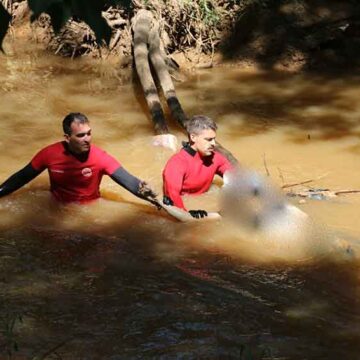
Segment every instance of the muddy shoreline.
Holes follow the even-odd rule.
[[[289,1],[268,1],[264,2],[252,1],[235,2],[213,1],[209,7],[201,8],[200,2],[192,2],[187,6],[175,0],[165,3],[156,0],[143,2],[136,1],[131,11],[125,9],[111,7],[103,10],[103,16],[113,31],[109,47],[97,46],[94,34],[86,24],[76,19],[70,20],[58,34],[54,34],[48,15],[43,15],[30,26],[30,12],[27,6],[27,1],[12,1],[12,27],[7,37],[28,36],[31,40],[40,44],[50,53],[66,57],[93,57],[116,63],[121,69],[133,67],[132,47],[131,18],[136,11],[146,7],[153,12],[159,24],[163,48],[168,58],[174,60],[181,70],[190,73],[196,70],[222,66],[237,67],[254,70],[275,70],[295,72],[303,71],[328,72],[357,72],[359,68],[360,36],[360,6],[352,1],[336,1],[328,2],[319,0],[311,2],[305,0]]]

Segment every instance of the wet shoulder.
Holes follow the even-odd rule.
[[[182,148],[178,153],[174,155],[178,161],[183,163],[187,163],[193,160],[194,156],[195,155],[191,155],[187,150],[188,149]]]
[[[91,163],[95,163],[100,167],[106,169],[107,173],[111,173],[115,171],[117,168],[121,166],[121,163],[113,156],[103,149],[97,146],[92,144],[91,146],[90,153],[88,160]]]
[[[91,148],[90,152],[91,156],[101,157],[105,157],[109,155],[108,152],[101,148],[93,144],[91,144]]]
[[[171,156],[167,162],[166,166],[182,166],[186,165],[190,158],[190,155],[183,149],[180,150],[180,151],[175,154]]]
[[[48,153],[59,154],[57,153],[63,152],[65,148],[64,147],[63,142],[59,141],[60,142],[53,143],[42,148],[39,152]]]

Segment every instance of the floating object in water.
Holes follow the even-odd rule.
[[[281,190],[271,183],[268,179],[253,171],[244,169],[237,168],[224,174],[224,185],[221,194],[221,214],[224,218],[228,219],[245,230],[255,231],[256,235],[260,235],[264,244],[271,245],[278,247],[288,247],[290,244],[303,243],[307,233],[311,227],[311,222],[309,216],[304,212],[288,202]]]
[[[224,185],[221,195],[222,210],[220,214],[242,228],[250,230],[254,236],[259,240],[262,245],[270,249],[275,255],[288,260],[334,253],[336,258],[351,259],[354,255],[354,249],[347,241],[343,241],[331,230],[314,223],[307,214],[295,206],[289,203],[283,192],[274,185],[268,179],[253,171],[238,168],[224,174]]]
[[[360,193],[360,190],[355,189],[351,189],[339,190],[333,191],[329,189],[315,188],[310,188],[308,189],[295,192],[292,191],[285,194],[289,197],[299,197],[312,199],[317,200],[330,200],[339,196],[340,195],[359,193]]]
[[[259,229],[270,226],[274,227],[274,224],[280,224],[277,226],[287,226],[297,218],[302,219],[307,218],[307,214],[289,203],[280,189],[279,189],[267,179],[254,171],[237,168],[232,171],[226,172],[224,176],[224,184],[221,194],[221,214],[225,217],[229,218],[244,226]]]

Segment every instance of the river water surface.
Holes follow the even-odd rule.
[[[0,348],[1,358],[26,359],[138,359],[150,358],[171,359],[359,359],[360,300],[360,254],[357,250],[357,240],[360,235],[359,209],[360,195],[350,194],[326,201],[292,198],[292,202],[308,213],[323,233],[340,236],[344,252],[335,250],[330,245],[322,254],[314,250],[294,254],[291,246],[279,253],[257,239],[243,235],[235,224],[219,223],[183,225],[129,194],[108,178],[104,178],[101,187],[103,199],[87,206],[55,204],[49,195],[47,174],[44,173],[22,189],[0,200]],[[273,182],[280,185],[314,179],[310,186],[334,190],[360,189],[360,122],[360,76],[305,75],[226,68],[219,68],[197,73],[176,85],[178,96],[187,114],[206,114],[217,120],[219,126],[218,139],[246,167],[264,174],[268,171]],[[152,128],[136,86],[120,80],[116,68],[104,60],[67,60],[50,56],[30,43],[16,46],[9,40],[7,57],[1,55],[0,72],[0,182],[25,165],[41,147],[62,139],[61,121],[68,112],[85,112],[91,121],[94,142],[116,157],[128,171],[148,181],[161,193],[161,171],[172,151],[151,146]],[[220,181],[216,181],[215,187],[205,196],[187,200],[188,207],[218,210],[217,198]],[[186,136],[170,121],[172,132],[182,141]],[[321,235],[323,243],[327,241],[327,235]]]

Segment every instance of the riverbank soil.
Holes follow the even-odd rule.
[[[357,70],[359,65],[360,39],[360,3],[352,0],[342,1],[308,0],[228,1],[216,0],[209,2],[191,2],[169,1],[165,2],[154,0],[152,1],[135,1],[132,9],[113,7],[105,9],[103,14],[112,30],[112,36],[109,47],[98,47],[94,34],[89,27],[78,19],[71,19],[58,35],[53,33],[48,15],[43,15],[33,24],[32,29],[37,41],[43,44],[49,51],[62,56],[76,57],[83,56],[117,58],[121,67],[132,66],[132,40],[130,19],[139,8],[146,7],[153,12],[160,25],[161,38],[166,53],[185,70],[223,65],[227,65],[296,71],[303,70],[310,71],[350,71]],[[29,11],[26,11],[26,1],[14,1],[12,6],[13,28],[29,21]]]

